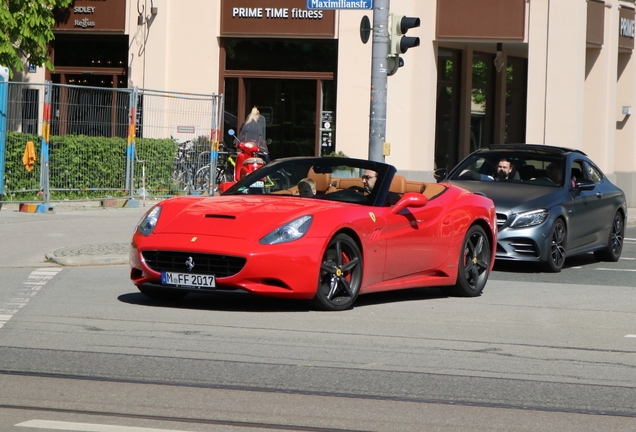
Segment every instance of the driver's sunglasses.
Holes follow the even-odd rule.
[[[360,178],[363,180],[366,180],[367,181],[371,179],[372,178],[374,178],[378,176],[364,175]]]

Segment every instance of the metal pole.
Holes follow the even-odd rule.
[[[8,108],[8,91],[9,71],[7,67],[0,66],[0,210],[2,206],[4,185],[5,167],[6,137],[6,123]]]
[[[389,40],[390,36],[388,26],[390,4],[390,0],[374,0],[373,13],[373,34],[372,57],[371,86],[371,93],[369,139],[369,160],[381,162],[385,161],[383,149],[386,138],[387,87],[387,75],[388,69],[387,60]]]
[[[219,144],[221,140],[221,124],[224,113],[224,103],[223,94],[215,96],[214,95],[212,109],[213,111],[212,120],[211,149],[210,158],[209,171],[208,193],[210,196],[214,196],[215,190],[218,186],[216,183],[216,170],[218,163],[218,158]]]
[[[134,171],[135,151],[136,129],[137,102],[138,96],[138,87],[133,87],[130,92],[129,107],[129,127],[127,145],[127,151],[126,155],[127,159],[126,172],[126,184],[125,186],[128,191],[129,199],[134,200]]]
[[[45,91],[43,112],[42,133],[41,160],[40,186],[43,196],[43,204],[48,205],[50,201],[49,163],[50,151],[51,112],[52,94],[52,82],[48,81],[45,81]]]

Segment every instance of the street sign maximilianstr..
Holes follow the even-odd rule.
[[[369,10],[373,8],[373,0],[307,0],[307,9],[333,10],[348,9],[369,9]]]

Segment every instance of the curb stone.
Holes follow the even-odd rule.
[[[64,266],[112,265],[117,265],[128,264],[128,255],[130,243],[105,243],[79,246],[62,248],[46,254],[46,260]]]

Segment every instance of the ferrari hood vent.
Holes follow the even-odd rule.
[[[222,219],[226,219],[235,220],[237,216],[233,215],[215,214],[207,214],[206,213],[205,218]]]

